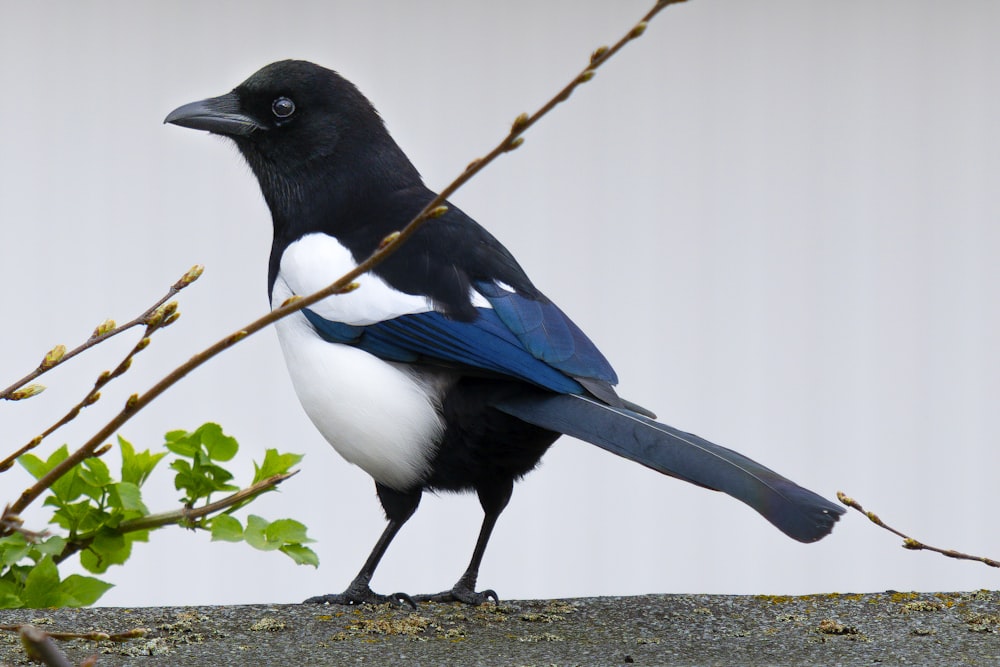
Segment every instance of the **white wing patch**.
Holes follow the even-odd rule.
[[[427,312],[434,310],[430,299],[397,291],[373,273],[367,273],[358,278],[359,288],[349,293],[330,297],[310,306],[310,310],[331,321],[361,326],[382,322],[402,315]],[[357,266],[349,250],[332,237],[321,233],[314,233],[305,236],[289,245],[282,256],[279,269],[279,280],[283,281],[292,294],[306,296],[327,286]]]
[[[398,490],[409,490],[420,484],[426,475],[445,426],[439,414],[439,393],[444,388],[427,386],[396,365],[388,363],[358,348],[326,341],[319,336],[300,311],[277,322],[275,326],[295,391],[306,413],[323,436],[346,460],[362,468],[376,480]],[[280,274],[272,291],[272,301],[276,307],[293,294]],[[327,301],[346,298],[339,295]]]

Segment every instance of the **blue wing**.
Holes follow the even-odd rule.
[[[408,363],[427,362],[449,364],[473,370],[510,376],[559,393],[582,393],[594,383],[613,385],[618,380],[609,363],[582,331],[551,302],[532,299],[501,288],[491,283],[476,283],[476,288],[493,307],[477,307],[477,317],[471,321],[453,320],[436,311],[404,315],[365,326],[333,322],[308,309],[302,312],[322,337],[328,341],[356,346],[386,360]]]
[[[478,281],[474,283],[475,288],[489,301],[498,317],[516,337],[529,354],[574,377],[601,380],[612,385],[618,384],[617,375],[607,360],[583,332],[551,301],[529,298],[503,288],[493,282]]]

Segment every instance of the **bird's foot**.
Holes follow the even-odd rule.
[[[362,586],[351,586],[341,594],[329,594],[310,597],[304,601],[304,604],[323,604],[353,606],[363,604],[389,604],[397,607],[406,605],[416,610],[416,604],[413,598],[405,593],[398,592],[390,595],[383,595],[375,593],[366,585]]]
[[[453,602],[460,602],[474,606],[478,606],[492,600],[494,604],[499,604],[499,600],[495,591],[490,589],[478,592],[469,587],[456,585],[453,589],[435,594],[425,594],[412,596],[412,600],[416,602],[440,602],[444,603]]]

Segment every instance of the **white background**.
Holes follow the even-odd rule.
[[[830,498],[841,489],[915,536],[946,547],[998,557],[996,405],[1000,399],[1000,224],[1000,5],[992,0],[694,0],[661,13],[647,32],[530,134],[521,150],[502,158],[453,199],[509,246],[538,284],[591,335],[620,372],[622,394],[657,411],[662,420],[743,452]],[[0,267],[3,278],[0,385],[23,375],[54,343],[77,344],[104,318],[131,319],[195,262],[206,265],[205,277],[181,296],[182,319],[160,335],[97,406],[42,448],[85,441],[133,391],[141,391],[188,356],[264,312],[270,219],[252,176],[225,140],[160,123],[179,104],[226,92],[266,62],[303,57],[338,70],[367,93],[431,187],[441,187],[499,139],[518,112],[534,110],[578,71],[593,48],[618,38],[647,10],[650,2],[332,2],[4,3],[0,40]],[[480,583],[510,598],[673,592],[782,593],[995,588],[998,574],[983,566],[900,549],[898,540],[851,512],[830,538],[814,545],[795,544],[739,502],[665,477],[568,438],[518,487],[487,554]],[[158,447],[164,432],[215,420],[242,442],[244,479],[267,446],[306,454],[301,473],[253,508],[270,519],[291,515],[307,523],[322,561],[319,571],[241,545],[211,544],[206,534],[164,531],[105,577],[118,584],[101,604],[123,605],[288,602],[346,587],[384,525],[370,479],[338,458],[313,429],[295,401],[272,330],[266,330],[191,375],[122,429],[138,447]],[[390,550],[372,585],[379,591],[429,592],[449,587],[465,567],[481,518],[473,496],[428,497]],[[131,342],[122,339],[45,378],[51,389],[26,404],[0,404],[1,451],[18,446],[57,418]],[[167,469],[147,485],[146,503],[157,512],[177,505]],[[0,476],[0,500],[13,498],[29,481],[20,467]]]

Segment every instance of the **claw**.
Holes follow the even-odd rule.
[[[458,586],[450,590],[435,594],[416,595],[411,599],[421,602],[439,602],[443,603],[456,602],[460,602],[474,606],[478,606],[492,600],[495,605],[499,605],[499,599],[497,594],[494,590],[490,589],[479,592],[466,588]]]
[[[364,604],[390,604],[398,607],[407,605],[416,610],[417,606],[413,599],[408,594],[400,592],[389,595],[376,594],[367,587],[361,588],[350,587],[347,591],[337,594],[329,594],[311,597],[305,600],[302,604],[323,604],[353,606]]]
[[[398,592],[386,597],[393,598],[397,606],[407,605],[415,611],[417,610],[417,604],[411,596],[402,592]]]

